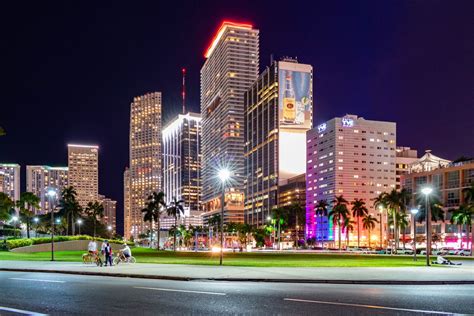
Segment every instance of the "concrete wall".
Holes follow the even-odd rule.
[[[89,240],[76,240],[72,241],[54,242],[54,251],[75,251],[82,250],[85,252],[87,252]],[[20,253],[43,252],[47,252],[51,250],[51,243],[44,243],[46,244],[41,244],[23,247],[15,248],[10,251]],[[115,251],[124,247],[122,244],[115,244],[111,243],[111,248]],[[102,243],[101,241],[97,241],[98,250],[100,250]]]

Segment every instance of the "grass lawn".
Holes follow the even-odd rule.
[[[255,252],[251,253],[224,253],[224,265],[235,266],[272,267],[398,267],[421,266],[425,264],[424,257],[419,257],[419,261],[415,262],[411,256],[368,255],[346,254],[326,254],[304,253],[266,253]],[[184,252],[160,251],[144,248],[135,248],[132,253],[139,263],[180,264],[213,265],[219,264],[219,254],[214,253],[194,252]],[[39,261],[46,261],[50,260],[50,252],[26,253],[0,252],[0,260],[16,260]],[[83,251],[63,251],[59,252],[55,252],[55,259],[59,261],[80,262]]]

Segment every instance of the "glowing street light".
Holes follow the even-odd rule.
[[[425,232],[426,230],[426,266],[430,266],[431,244],[431,208],[429,204],[429,197],[433,192],[433,188],[429,186],[426,186],[421,189],[421,193],[426,196],[425,197],[425,213],[426,227]]]
[[[34,219],[33,217],[33,221],[36,223],[38,223],[39,222],[39,218],[35,217]]]
[[[411,215],[412,213],[412,217],[413,233],[413,241],[414,257],[414,261],[417,261],[417,256],[416,258],[417,253],[416,244],[416,227],[415,218],[416,214],[420,211],[416,208],[412,208],[410,211]]]
[[[109,225],[107,228],[107,230],[112,231],[112,226]]]
[[[383,248],[383,217],[383,213],[384,209],[382,205],[379,205],[378,210],[379,208],[379,212],[380,222],[379,220],[380,226],[380,247]]]
[[[83,222],[84,221],[80,218],[76,220],[78,221],[77,222],[79,231],[79,235],[81,235],[81,226]]]
[[[54,210],[53,203],[56,199],[57,197],[57,193],[55,189],[51,188],[47,191],[47,193],[46,194],[49,200],[49,205],[51,217],[51,261],[54,261],[54,230],[55,226],[54,215]]]
[[[224,217],[225,194],[226,181],[227,183],[231,177],[231,173],[229,169],[225,168],[222,169],[218,171],[218,176],[221,181],[222,185],[222,190],[221,207],[221,211],[220,228],[221,232],[220,245],[220,265],[222,265],[223,259],[224,237],[223,227]]]

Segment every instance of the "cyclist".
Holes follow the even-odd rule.
[[[92,239],[89,243],[88,246],[88,251],[91,256],[95,256],[97,253],[97,244],[95,240],[96,239]]]
[[[121,251],[126,260],[128,261],[128,260],[131,256],[132,255],[130,247],[125,243],[124,244],[124,248],[121,249]]]

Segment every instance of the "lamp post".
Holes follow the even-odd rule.
[[[34,217],[33,220],[33,221],[36,225],[35,233],[35,237],[38,237],[38,227],[39,219],[38,217]]]
[[[413,243],[414,257],[414,261],[417,261],[417,256],[416,258],[417,253],[416,244],[416,229],[415,216],[418,212],[418,209],[414,208],[410,210],[411,214],[412,214],[411,218],[413,227]]]
[[[17,233],[16,234],[17,226],[17,221],[20,219],[16,216],[13,216],[11,220],[12,220],[14,229],[13,228],[14,232],[14,236],[16,239],[17,235],[16,237]]]
[[[81,221],[83,220],[79,218],[77,221],[79,231],[79,235],[81,235],[81,226],[83,221]]]
[[[380,222],[379,220],[380,226],[380,247],[383,248],[383,207],[381,206],[379,206],[379,212]]]
[[[431,209],[429,203],[429,197],[432,192],[433,192],[433,188],[429,187],[423,187],[421,191],[425,196],[425,211],[426,229],[425,227],[426,235],[426,266],[430,266],[431,244]]]
[[[267,216],[267,220],[271,225],[272,223],[272,218],[269,216]],[[272,241],[273,233],[274,233],[272,228],[272,232],[270,236],[270,240],[272,243],[273,246],[274,241]]]
[[[55,190],[54,189],[50,189],[49,191],[48,189],[47,195],[49,199],[49,205],[51,217],[51,261],[54,261],[54,223],[54,213],[53,200],[56,198],[57,194]]]
[[[228,180],[229,180],[230,176],[230,171],[227,169],[221,169],[218,174],[219,179],[221,180],[222,186],[221,208],[220,231],[221,229],[220,244],[221,247],[220,252],[220,265],[224,264],[223,263],[223,257],[224,239],[223,224],[224,220],[224,216],[225,194],[225,185]]]

